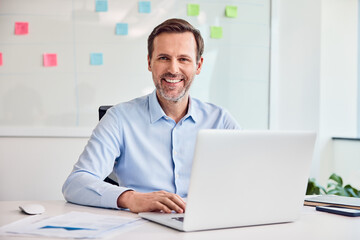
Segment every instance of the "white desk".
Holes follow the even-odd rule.
[[[198,240],[202,240],[251,239],[272,239],[276,240],[281,239],[300,240],[319,240],[323,239],[328,240],[335,240],[360,239],[360,217],[348,217],[326,213],[318,212],[312,207],[304,207],[300,218],[297,222],[290,223],[248,227],[206,231],[185,233],[181,232],[150,222],[148,222],[130,231],[124,232],[106,239],[124,239],[128,240],[137,239],[155,240],[168,239],[175,240],[179,239],[190,240],[194,239]],[[51,216],[59,215],[71,211],[84,211],[93,213],[136,217],[137,215],[130,212],[89,207],[75,205],[61,201],[37,201],[46,208],[46,215]],[[20,212],[18,206],[25,201],[0,201],[0,225],[2,226],[28,216]],[[33,237],[7,237],[0,237],[0,239],[16,239],[18,240],[29,239],[33,240]],[[49,238],[40,238],[43,239],[51,239]]]

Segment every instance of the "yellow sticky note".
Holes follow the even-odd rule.
[[[211,26],[210,33],[210,37],[216,39],[221,39],[222,37],[222,27],[216,26]]]
[[[226,17],[232,18],[236,18],[237,16],[237,6],[226,6],[225,13]]]
[[[200,5],[198,4],[187,4],[187,15],[190,16],[198,16],[200,11]]]

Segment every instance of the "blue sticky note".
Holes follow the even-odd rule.
[[[96,12],[107,12],[108,10],[108,1],[106,0],[95,0],[95,6]]]
[[[93,65],[102,65],[103,63],[103,54],[101,53],[91,53],[90,56],[90,64]]]
[[[151,2],[149,1],[139,1],[138,7],[139,13],[151,13]]]
[[[116,35],[128,35],[128,24],[126,23],[117,23],[116,26]]]

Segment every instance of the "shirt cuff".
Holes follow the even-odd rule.
[[[127,188],[125,187],[111,186],[112,187],[106,190],[108,191],[103,192],[101,199],[101,206],[107,208],[122,209],[124,208],[119,208],[117,205],[117,200],[120,195],[124,192],[127,191],[132,190],[134,189]]]

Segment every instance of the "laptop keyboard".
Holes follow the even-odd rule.
[[[182,222],[184,221],[184,217],[176,217],[172,218],[172,219]]]

